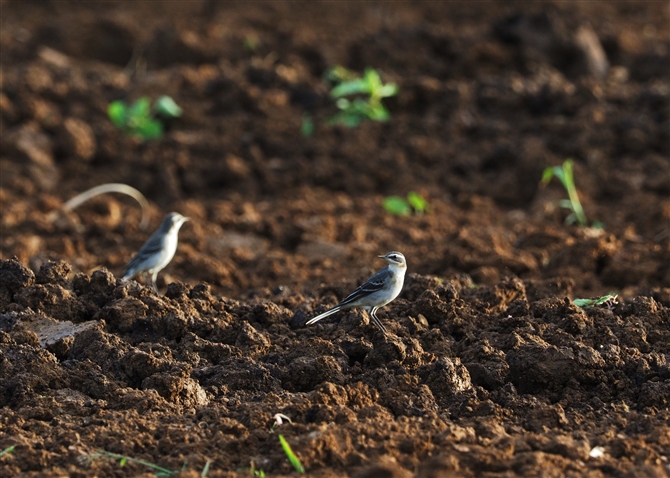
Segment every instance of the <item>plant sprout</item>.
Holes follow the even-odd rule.
[[[618,303],[617,301],[618,295],[614,293],[611,293],[595,299],[577,299],[573,300],[574,304],[581,308],[589,308],[600,305],[605,305],[609,308],[611,308]]]
[[[0,457],[5,456],[3,455],[11,453],[15,449],[15,445],[11,445],[13,446],[10,446],[1,451],[0,452]]]
[[[425,213],[428,209],[428,204],[427,200],[417,193],[413,191],[407,194],[407,199],[397,196],[390,196],[384,199],[383,206],[387,212],[393,215],[410,215],[413,211],[418,215]]]
[[[273,430],[276,426],[280,426],[283,424],[284,420],[288,422],[288,423],[292,423],[292,421],[289,417],[284,414],[280,413],[276,413],[274,416],[275,422],[272,427]]]
[[[243,472],[248,471],[250,476],[261,477],[259,478],[264,478],[267,476],[266,475],[265,471],[261,469],[259,470],[256,469],[253,460],[252,460],[249,468],[240,468],[236,471],[241,472]]]
[[[562,166],[557,166],[546,168],[543,172],[541,182],[542,185],[547,185],[553,177],[557,177],[560,181],[568,194],[568,199],[559,201],[559,205],[571,211],[565,220],[566,224],[572,224],[576,222],[581,226],[585,227],[588,226],[588,222],[579,199],[576,187],[575,188],[573,169],[573,161],[569,159],[564,162]]]
[[[164,128],[163,120],[167,120],[181,116],[182,110],[174,101],[171,97],[163,95],[156,100],[152,108],[149,97],[141,97],[130,105],[121,100],[117,100],[110,103],[108,107],[108,115],[113,124],[127,135],[136,137],[143,140],[158,139],[162,137]]]
[[[341,111],[328,120],[328,124],[341,124],[348,127],[353,127],[357,126],[366,119],[384,122],[390,120],[390,114],[383,104],[381,99],[397,95],[399,87],[393,83],[384,84],[378,72],[370,67],[366,69],[362,78],[356,77],[354,73],[340,66],[336,66],[327,73],[326,78],[337,84],[330,91],[330,96],[336,100],[336,106]],[[352,100],[346,96],[360,95]]]
[[[299,473],[305,473],[305,469],[300,460],[295,454],[286,440],[283,435],[279,434],[278,437],[282,447],[289,461],[293,466],[295,470]]]

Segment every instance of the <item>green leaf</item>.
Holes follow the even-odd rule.
[[[357,94],[362,94],[369,93],[368,83],[363,79],[357,78],[357,79],[346,81],[336,86],[332,89],[330,93],[331,97],[336,98]]]
[[[594,305],[595,300],[593,299],[576,299],[572,302],[576,305],[581,308],[587,308]]]
[[[372,96],[378,96],[383,84],[379,75],[377,71],[371,68],[367,68],[364,73],[364,79],[367,85],[367,92]]]
[[[286,440],[283,435],[279,434],[278,437],[282,447],[289,461],[293,466],[295,470],[299,473],[305,473],[305,470],[299,459],[292,450],[290,446]]]
[[[404,198],[397,196],[390,196],[384,199],[383,204],[384,209],[389,213],[393,215],[407,215],[411,214],[411,209],[410,205]]]
[[[137,120],[141,118],[146,118],[150,116],[150,99],[147,97],[141,97],[132,104],[128,110],[127,116],[131,122]]]
[[[163,127],[161,122],[157,120],[149,118],[145,118],[135,126],[133,133],[137,136],[144,140],[153,139],[158,139],[162,137],[163,133]]]
[[[600,297],[596,299],[577,299],[573,300],[574,304],[581,308],[589,308],[595,306],[604,304],[611,301],[615,301],[619,295],[615,293],[611,293]]]
[[[423,213],[428,209],[428,204],[427,200],[417,193],[413,191],[407,194],[407,199],[412,208],[418,213]]]
[[[116,100],[111,102],[108,106],[108,116],[112,122],[116,127],[120,129],[124,129],[126,125],[127,106],[126,103],[120,100]]]
[[[556,167],[548,167],[543,170],[541,181],[541,184],[546,185],[548,184],[555,175],[556,173]]]
[[[389,97],[397,95],[399,88],[396,84],[392,83],[390,83],[382,86],[379,91],[379,97],[383,98],[385,97]]]
[[[170,96],[164,95],[157,99],[154,105],[154,111],[158,114],[169,118],[173,118],[181,116],[183,111]]]
[[[122,467],[126,465],[128,460],[126,457],[125,457],[120,460],[120,467]]]
[[[385,122],[390,119],[390,113],[381,104],[376,107],[371,107],[367,108],[365,115],[370,119],[376,121]]]

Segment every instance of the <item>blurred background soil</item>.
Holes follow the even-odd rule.
[[[275,435],[281,430],[314,476],[665,476],[669,473],[670,319],[670,12],[665,2],[135,2],[1,1],[0,23],[0,407],[0,448],[17,447],[0,458],[0,472],[13,476],[135,476],[146,468],[87,458],[98,448],[147,460],[195,475],[211,460],[211,476],[249,475],[251,468],[275,475],[292,473]],[[387,123],[366,122],[353,129],[325,124],[336,111],[323,74],[337,64],[359,72],[370,66],[400,87],[398,96],[384,100],[393,117]],[[375,256],[393,249],[404,252],[410,268],[401,298],[379,313],[392,334],[386,340],[354,310],[305,329],[304,321],[340,300],[382,264]],[[117,279],[125,265],[169,210],[192,218],[181,230],[177,256],[159,276],[160,295]],[[119,99],[130,102],[142,96],[171,95],[185,113],[170,123],[163,139],[143,142],[123,135],[107,118],[108,103]],[[574,159],[576,184],[588,218],[605,224],[603,230],[564,225],[567,212],[556,204],[566,196],[558,181],[539,187],[543,169],[568,159]],[[151,203],[151,226],[140,229],[140,210],[130,198],[105,194],[68,213],[57,213],[65,201],[85,190],[106,182],[127,183],[143,192]],[[395,217],[383,210],[384,197],[418,191],[431,205],[427,214]],[[570,301],[615,291],[619,301],[584,311]],[[282,412],[294,421],[272,431],[273,414]],[[300,133],[306,115],[316,123],[312,136]]]

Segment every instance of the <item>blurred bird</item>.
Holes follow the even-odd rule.
[[[340,303],[327,311],[309,320],[306,324],[310,325],[343,309],[359,307],[368,311],[371,319],[386,336],[387,331],[376,315],[377,310],[394,300],[399,294],[402,289],[407,266],[405,257],[401,252],[393,251],[379,257],[384,259],[390,264],[373,275]]]
[[[156,280],[158,272],[167,266],[174,256],[178,242],[178,233],[183,223],[190,219],[176,212],[171,212],[165,216],[158,230],[152,234],[129,263],[126,267],[123,273],[123,281],[128,280],[139,274],[143,275],[150,274],[151,284],[154,290],[157,291]]]

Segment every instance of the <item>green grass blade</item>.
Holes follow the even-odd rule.
[[[299,459],[292,450],[290,446],[281,433],[278,437],[282,447],[288,459],[298,473],[305,473],[305,469]]]
[[[572,160],[568,159],[563,163],[563,176],[562,181],[568,193],[569,198],[572,204],[572,208],[578,223],[584,227],[588,226],[588,222],[582,207],[574,181],[573,164],[574,164]]]
[[[15,449],[15,445],[12,445],[1,451],[0,452],[0,457],[5,456],[3,455],[11,453]]]

